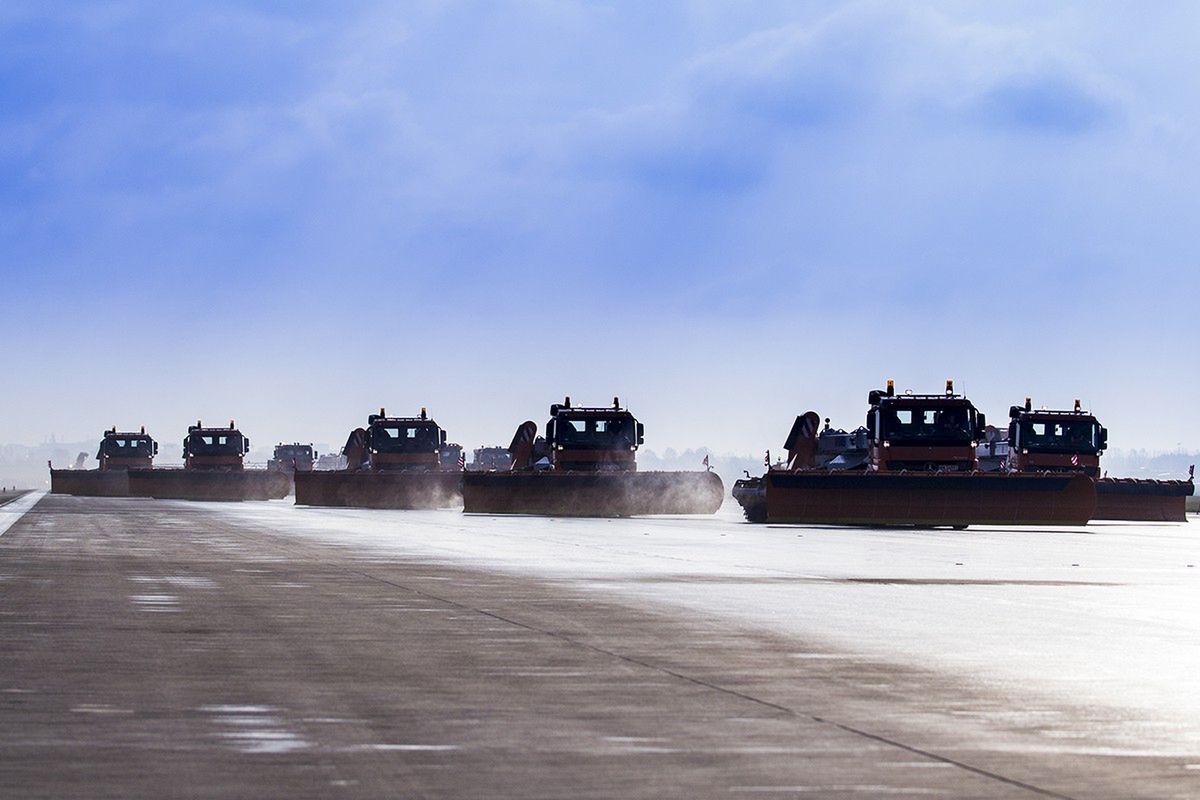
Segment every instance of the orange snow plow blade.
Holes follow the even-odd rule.
[[[119,497],[130,496],[127,471],[115,469],[107,470],[59,470],[51,469],[51,493],[82,496]]]
[[[468,513],[499,514],[523,514],[549,516],[618,517],[643,515],[712,514],[718,510],[724,498],[724,488],[720,477],[711,472],[639,472],[633,471],[561,472],[549,471],[541,472],[466,472],[463,478],[464,511]]]
[[[762,478],[765,522],[810,524],[954,527],[973,525],[1085,525],[1095,512],[1097,495],[1094,481],[1086,476],[1047,474],[1030,475],[966,474],[896,474],[817,472],[772,472]]]
[[[431,509],[458,506],[462,501],[462,471],[416,471],[374,472],[313,471],[295,473],[296,505],[375,508],[386,509]]]
[[[1153,521],[1186,522],[1186,499],[1194,494],[1193,481],[1175,480],[1148,480],[1103,478],[1096,481],[1097,505],[1093,518],[1101,520]]]
[[[280,499],[286,497],[292,487],[287,473],[257,469],[253,470],[206,470],[154,468],[150,469],[132,469],[128,471],[129,491],[131,496],[172,499],[216,501],[234,501]]]

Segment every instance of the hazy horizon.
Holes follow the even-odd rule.
[[[863,422],[867,392],[893,377],[901,389],[938,393],[950,376],[997,425],[1028,394],[1037,406],[1067,407],[1078,397],[1109,427],[1112,448],[1200,449],[1193,324],[1197,299],[1197,98],[1196,5],[1043,4],[697,3],[307,4],[269,11],[246,4],[7,4],[0,12],[0,252],[4,305],[0,334],[8,390],[0,394],[0,442],[95,441],[105,427],[146,428],[162,443],[180,441],[189,423],[236,421],[258,447],[283,440],[340,442],[375,409],[409,415],[423,406],[465,447],[506,443],[521,420],[544,422],[551,401],[606,405],[615,394],[646,426],[646,447],[755,454],[780,445],[795,415],[812,408],[847,430]]]

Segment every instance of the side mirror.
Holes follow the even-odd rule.
[[[977,420],[975,437],[976,439],[983,438],[986,430],[986,415],[982,412],[977,412]]]
[[[644,444],[644,426],[642,422],[638,422],[636,426],[637,438],[637,444],[639,445]]]
[[[1108,432],[1106,428],[1102,427],[1101,426],[1099,434],[1099,449],[1104,451],[1107,447],[1108,439]]]
[[[440,442],[442,446],[445,446],[447,442],[447,432],[444,430],[440,430]]]
[[[251,447],[249,438],[243,437],[244,449],[244,453],[248,453]]]
[[[153,450],[152,448],[153,455],[157,455],[159,451],[159,446],[157,442],[156,441],[153,445]]]

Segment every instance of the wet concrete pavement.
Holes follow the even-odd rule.
[[[206,504],[46,496],[0,537],[0,792],[10,797],[879,797],[1194,797],[1200,795],[1200,756],[1128,748],[1129,735],[1154,720],[1118,717],[1092,706],[989,689],[946,672],[870,657],[716,614],[697,613],[572,582],[485,568],[486,552],[469,568],[414,549],[388,552],[301,537],[272,517],[224,513]]]

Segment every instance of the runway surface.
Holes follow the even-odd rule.
[[[637,520],[552,520],[467,516],[450,511],[392,512],[297,508],[286,502],[219,504],[30,495],[0,509],[12,523],[0,537],[0,791],[11,797],[968,797],[1200,797],[1200,621],[1198,525],[1098,525],[1079,530],[868,531],[744,525],[729,508],[716,517]]]

